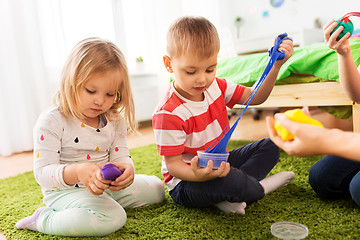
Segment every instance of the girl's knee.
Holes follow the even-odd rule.
[[[127,215],[125,211],[121,205],[119,204],[118,203],[116,207],[113,206],[109,207],[107,213],[103,215],[100,218],[98,215],[98,221],[103,223],[100,228],[101,230],[101,235],[104,236],[112,233],[122,228],[125,224],[127,220]]]
[[[68,209],[57,212],[51,211],[52,216],[47,218],[46,222],[41,225],[41,229],[38,230],[43,233],[63,236],[82,237],[87,237],[95,236],[99,237],[108,235],[120,229],[125,225],[127,218],[126,213],[122,207],[118,204],[115,205],[110,202],[105,202],[100,205],[89,208],[78,208]]]
[[[143,206],[147,206],[152,204],[159,203],[163,201],[165,195],[163,182],[155,176],[151,176],[140,174],[136,174],[133,184],[128,187],[122,191],[114,192],[116,193],[111,193],[114,198],[122,207],[127,208],[134,208]]]
[[[154,176],[148,176],[149,178],[148,180],[149,190],[147,193],[147,205],[159,203],[163,201],[165,196],[165,193],[164,184],[158,177]]]
[[[127,216],[126,212],[122,206],[118,204],[118,206],[114,209],[115,208],[108,209],[112,212],[110,214],[112,219],[116,219],[116,222],[119,228],[123,227],[125,224],[127,220]]]

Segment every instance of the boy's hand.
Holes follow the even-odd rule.
[[[213,169],[213,164],[212,160],[208,161],[208,163],[207,167],[203,168],[199,167],[198,164],[198,156],[195,156],[191,161],[191,168],[195,176],[198,181],[207,181],[213,179],[217,177],[224,177],[229,173],[230,169],[230,164],[227,162],[222,162],[219,168],[217,169]]]
[[[286,53],[284,59],[280,60],[277,60],[274,65],[278,65],[276,66],[281,67],[293,54],[294,50],[293,46],[293,42],[292,40],[284,39],[280,44],[278,48],[278,51]],[[292,39],[291,37],[288,38]]]
[[[330,48],[340,55],[344,55],[350,52],[351,51],[348,38],[349,38],[350,34],[351,33],[347,33],[338,41],[336,40],[337,38],[344,28],[345,27],[341,26],[332,34],[331,33],[336,27],[338,24],[335,20],[331,20],[330,22],[325,25],[323,29],[325,42],[328,46]]]

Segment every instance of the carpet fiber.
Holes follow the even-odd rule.
[[[318,198],[307,183],[308,172],[310,168],[321,156],[301,158],[290,156],[281,151],[280,161],[270,174],[290,170],[295,172],[296,176],[290,185],[280,189],[267,195],[261,200],[246,207],[246,215],[226,214],[215,208],[199,209],[189,209],[175,204],[167,192],[165,201],[157,205],[127,210],[128,218],[127,222],[121,230],[100,239],[132,239],[136,238],[145,239],[260,239],[276,239],[271,235],[270,226],[274,223],[280,221],[293,221],[306,225],[309,230],[309,239],[360,239],[359,207],[350,199],[332,201]],[[33,213],[38,207],[43,206],[41,191],[34,178],[32,171],[12,177],[0,181],[0,231],[9,239],[79,239],[47,235],[26,230],[17,230],[14,225],[19,220]],[[138,173],[151,174],[156,175],[162,179],[160,172],[161,158],[157,154],[155,145],[150,145],[130,150],[133,159]],[[229,141],[229,149],[241,146],[247,142],[241,141]],[[92,238],[78,238],[82,239],[94,239]]]

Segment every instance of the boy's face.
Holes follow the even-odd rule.
[[[207,58],[200,58],[194,54],[188,53],[181,56],[170,59],[168,56],[164,56],[164,64],[168,71],[169,72],[174,73],[174,86],[177,91],[184,97],[192,101],[202,101],[204,98],[203,92],[211,85],[215,78],[217,62],[217,53],[215,53],[211,56]]]

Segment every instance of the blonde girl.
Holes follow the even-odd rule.
[[[46,206],[38,208],[33,215],[25,218],[16,223],[16,227],[20,229],[27,229],[53,235],[70,236],[102,236],[107,235],[121,228],[126,223],[126,213],[124,209],[148,205],[161,202],[164,197],[164,189],[162,181],[158,177],[135,174],[135,169],[127,147],[126,140],[127,131],[137,131],[134,116],[134,106],[126,63],[123,55],[119,49],[111,42],[97,38],[89,38],[82,41],[75,46],[66,62],[62,72],[60,89],[54,99],[54,105],[41,114],[34,128],[34,172],[35,178],[41,187],[44,196],[43,200]],[[100,171],[101,167],[109,162],[113,163],[124,173],[114,181],[103,179]]]

